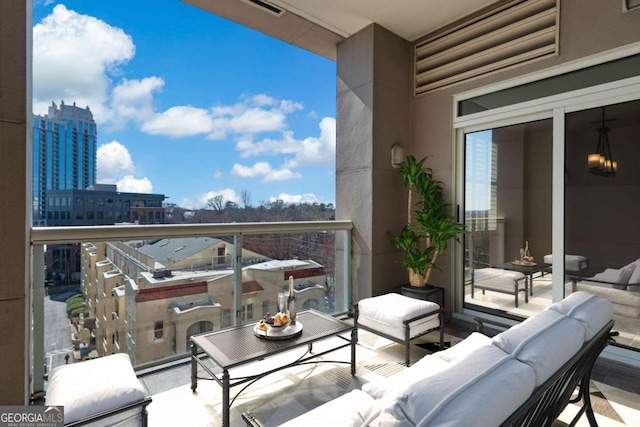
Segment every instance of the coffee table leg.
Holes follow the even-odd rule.
[[[351,332],[351,375],[353,376],[355,375],[356,367],[356,351],[357,333],[357,329],[354,328]]]
[[[223,414],[223,427],[230,427],[230,403],[229,405],[230,397],[230,381],[228,369],[224,369],[222,377],[223,407],[222,406]]]
[[[191,358],[192,356],[191,365],[191,389],[194,393],[197,387],[197,348],[196,344],[192,343],[191,346]]]

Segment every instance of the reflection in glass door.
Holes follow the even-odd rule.
[[[538,121],[466,133],[464,141],[465,164],[464,193],[464,223],[469,231],[464,240],[464,255],[465,307],[500,315],[506,314],[517,317],[526,317],[542,309],[551,303],[551,271],[543,263],[544,256],[551,253],[552,241],[552,119]],[[530,256],[524,266],[512,264],[526,254]]]
[[[565,156],[565,270],[569,291],[585,291],[610,300],[612,304],[616,331],[620,332],[615,345],[629,346],[637,351],[640,347],[640,223],[637,219],[640,205],[640,101],[632,101],[573,112],[566,115]],[[601,142],[605,143],[608,160],[596,161],[595,155]],[[609,161],[616,166],[614,171],[607,170],[606,166]]]

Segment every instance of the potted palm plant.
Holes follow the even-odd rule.
[[[461,234],[465,233],[464,225],[455,222],[448,212],[448,205],[445,201],[443,191],[443,183],[435,178],[432,169],[424,166],[426,157],[418,161],[413,155],[408,155],[405,161],[397,164],[400,173],[404,184],[408,191],[407,214],[407,223],[398,235],[392,237],[393,242],[397,248],[403,250],[404,254],[400,261],[408,270],[410,285],[416,287],[424,287],[428,282],[433,269],[439,269],[436,264],[439,255],[446,250],[451,239],[458,241]],[[414,211],[413,193],[418,196]]]

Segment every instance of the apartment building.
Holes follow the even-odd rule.
[[[224,328],[232,324],[234,273],[231,265],[192,264],[203,258],[193,257],[194,253],[218,253],[219,244],[230,245],[222,240],[207,238],[183,238],[171,243],[183,248],[175,253],[183,256],[190,268],[179,268],[181,260],[176,258],[175,271],[163,265],[164,259],[156,259],[141,250],[147,246],[136,249],[130,246],[123,257],[123,243],[88,243],[82,245],[82,290],[90,316],[95,318],[95,350],[102,356],[118,352],[126,352],[137,366],[186,354],[189,350],[189,338],[195,334]],[[268,313],[277,313],[277,295],[288,287],[289,277],[294,278],[297,302],[301,310],[311,308],[326,311],[330,296],[326,285],[327,277],[323,267],[312,260],[270,260],[246,250],[247,261],[242,269],[242,302],[240,308],[244,322],[258,320]],[[133,269],[126,264],[148,264],[146,269]],[[168,246],[167,240],[154,242],[150,247],[158,244]],[[134,272],[135,276],[131,277],[122,271]],[[204,257],[211,263],[211,256]]]
[[[48,109],[48,113],[44,115],[33,115],[33,219],[35,225],[47,225],[48,207],[52,206],[46,203],[48,190],[61,190],[84,189],[95,184],[96,178],[97,138],[97,126],[89,107],[83,108],[74,105],[67,105],[62,100],[59,106],[54,102]]]

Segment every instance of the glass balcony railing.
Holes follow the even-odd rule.
[[[352,300],[350,277],[350,247],[352,223],[348,221],[253,223],[177,225],[125,225],[121,226],[33,228],[31,236],[33,251],[33,360],[44,360],[42,376],[37,371],[40,365],[35,363],[34,382],[43,377],[42,390],[48,371],[61,364],[76,363],[118,352],[127,352],[136,368],[151,368],[188,355],[190,337],[194,334],[257,321],[267,313],[277,313],[277,295],[288,287],[289,278],[293,276],[299,310],[312,308],[337,316],[348,313]]]

